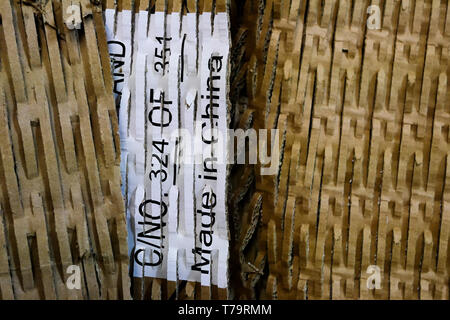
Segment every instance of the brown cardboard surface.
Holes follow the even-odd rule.
[[[232,29],[235,36],[231,98],[236,112],[241,111],[239,126],[252,125],[256,128],[277,128],[284,132],[284,154],[277,176],[260,176],[257,168],[237,168],[233,183],[234,252],[242,254],[234,262],[241,274],[234,276],[235,295],[240,298],[317,299],[449,299],[448,243],[449,239],[448,178],[448,71],[448,4],[438,1],[304,1],[284,0],[233,2]],[[380,6],[381,30],[371,30],[366,27],[369,5]],[[370,265],[380,269],[381,283],[379,289],[369,289],[367,283],[371,278]]]
[[[230,235],[230,290],[222,290],[187,281],[172,282],[154,278],[133,278],[133,298],[138,299],[213,299],[217,298],[308,299],[449,299],[448,243],[450,235],[448,168],[450,118],[448,104],[449,5],[442,1],[381,0],[247,0],[230,2],[233,43],[230,65],[231,128],[280,129],[280,165],[275,176],[260,176],[260,165],[233,165],[229,178],[228,204]],[[87,0],[81,0],[83,19],[82,31],[69,31],[63,24],[63,14],[70,1],[60,0],[7,0],[0,3],[0,217],[0,293],[2,299],[47,298],[129,298],[127,242],[119,168],[119,142],[106,41],[100,9]],[[104,7],[119,10],[181,12],[225,12],[227,1],[129,0],[117,1],[103,0]],[[65,284],[68,278],[67,267],[74,264],[82,267],[82,290],[68,290]],[[369,5],[379,6],[381,14],[381,30],[370,30],[366,26]],[[368,286],[375,267],[380,271],[380,287],[371,290]]]
[[[60,0],[7,0],[0,3],[0,129],[1,133],[0,146],[0,298],[6,299],[126,299],[130,297],[124,204],[120,189],[118,125],[112,93],[112,81],[100,7],[87,0],[76,1]],[[81,5],[82,25],[81,30],[69,30],[65,25],[68,5]],[[66,284],[72,274],[66,270],[72,265],[80,267],[81,289],[69,289]]]

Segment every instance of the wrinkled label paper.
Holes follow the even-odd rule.
[[[227,137],[227,97],[229,38],[227,13],[216,13],[211,24],[211,13],[201,13],[198,18],[196,12],[188,14],[156,12],[149,15],[146,10],[135,14],[133,38],[132,33],[132,12],[107,9],[104,13],[114,81],[114,94],[120,103],[119,114],[122,157],[121,166],[123,186],[122,191],[126,195],[130,253],[133,257],[134,277],[149,277],[164,278],[170,281],[183,280],[200,282],[204,286],[216,285],[220,288],[227,288],[228,230],[226,215]]]

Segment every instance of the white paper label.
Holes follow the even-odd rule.
[[[133,249],[134,276],[164,278],[171,281],[184,280],[200,282],[205,286],[216,285],[220,288],[227,288],[228,244],[228,229],[226,213],[227,142],[227,97],[229,40],[228,17],[226,13],[215,14],[213,29],[211,23],[211,13],[203,13],[197,18],[196,12],[187,14],[155,12],[148,17],[146,10],[135,14],[134,43],[131,38],[131,12],[123,11],[117,14],[117,33],[113,30],[115,15],[114,10],[105,10],[105,16],[117,96],[121,97],[119,117],[122,148],[122,170],[131,234],[130,248]],[[116,48],[124,48],[123,72],[114,72]],[[132,68],[130,73],[130,62],[131,42],[133,46]]]

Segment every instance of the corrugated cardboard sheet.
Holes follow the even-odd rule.
[[[101,8],[88,0],[1,0],[0,5],[0,241],[0,298],[5,299],[121,299],[130,297],[130,290],[124,205],[120,188],[120,165],[118,126],[112,90],[112,80]],[[71,4],[80,8],[82,19],[81,29],[69,30],[64,23],[71,12],[68,8]],[[81,289],[72,289],[77,283],[76,275],[81,275]]]
[[[232,175],[236,187],[230,206],[234,222],[233,266],[240,265],[240,272],[232,270],[234,291],[239,298],[325,299],[449,299],[449,265],[450,207],[449,171],[450,135],[449,81],[450,9],[447,1],[310,0],[306,1],[247,0],[235,3],[232,15],[234,41],[231,97],[236,115],[241,115],[237,125],[244,127],[253,122],[255,128],[278,128],[284,147],[281,165],[276,176],[259,176],[259,170],[236,168],[241,175]],[[378,19],[379,28],[369,19]]]
[[[264,298],[274,299],[449,299],[450,175],[450,122],[449,93],[450,3],[438,0],[325,0],[167,1],[104,1],[104,18],[95,0],[4,0],[0,1],[0,298],[129,298],[128,257],[130,253],[134,299]],[[170,188],[163,178],[149,190],[137,188],[136,177],[149,178],[137,144],[130,143],[160,136],[165,130],[146,132],[144,119],[129,111],[155,107],[155,100],[172,96],[180,109],[199,97],[187,84],[181,85],[171,68],[177,71],[176,56],[165,57],[167,47],[178,55],[183,42],[199,59],[183,61],[194,83],[202,64],[202,32],[215,25],[207,13],[224,12],[230,4],[232,46],[229,61],[229,96],[231,104],[223,124],[234,128],[279,129],[279,165],[275,175],[261,175],[261,165],[231,165],[225,171],[226,182],[203,189],[200,178],[184,179],[192,168],[180,166],[167,174],[177,178],[179,189]],[[221,229],[229,219],[229,266],[211,263],[198,280],[182,276],[177,263],[193,260],[176,252],[194,238],[178,242],[179,231],[172,222],[181,216],[184,224],[194,227],[189,211],[190,183],[203,192],[222,187],[224,207]],[[162,267],[152,266],[158,254],[136,269],[146,259],[144,246],[136,260],[137,226],[148,223],[133,216],[142,202],[135,197],[146,193],[159,199],[149,198],[161,217],[167,200],[167,236],[157,235],[168,259]],[[81,4],[82,29],[70,31],[63,24],[68,5]],[[68,290],[69,266],[81,266],[82,290]],[[192,111],[188,108],[170,111],[179,124],[188,124]],[[122,161],[123,192],[127,209],[126,214],[120,186],[120,147],[124,150]],[[149,67],[163,71],[167,62],[168,74],[145,77]],[[379,27],[367,28],[374,14],[379,14]],[[218,286],[221,275],[229,276],[226,288]],[[120,140],[114,101],[120,112]],[[158,66],[147,58],[161,57]],[[182,31],[191,22],[193,33]],[[130,232],[127,244],[126,218]],[[130,194],[129,186],[139,191]],[[201,100],[195,110],[203,108]]]

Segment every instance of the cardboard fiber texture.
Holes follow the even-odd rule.
[[[260,176],[258,168],[240,168],[244,173],[234,185],[241,185],[230,210],[239,229],[234,231],[231,257],[239,270],[232,280],[237,298],[296,299],[449,299],[449,246],[450,218],[448,157],[450,153],[448,92],[450,4],[442,1],[350,0],[311,1],[249,0],[235,3],[231,14],[233,41],[231,87],[230,96],[235,112],[240,109],[241,125],[280,129],[283,148],[280,167],[276,176]],[[378,11],[380,26],[376,26]]]
[[[0,299],[130,299],[130,289],[124,204],[120,189],[120,155],[117,119],[112,91],[112,82],[101,8],[88,0],[6,0],[0,2],[0,181]],[[69,30],[66,23],[74,11],[80,13],[81,22],[80,29]]]
[[[224,139],[222,146],[227,147],[226,130],[229,122],[228,85],[229,27],[226,1],[104,1],[104,16],[114,82],[114,92],[119,112],[119,126],[121,145],[121,171],[123,183],[122,191],[126,199],[129,236],[130,271],[133,276],[133,298],[138,299],[203,299],[228,298],[228,267],[227,178],[227,163],[217,161],[218,157],[226,158],[227,150],[216,147],[216,142],[205,142],[205,128],[217,128]],[[201,162],[192,163],[191,153],[199,145]]]

